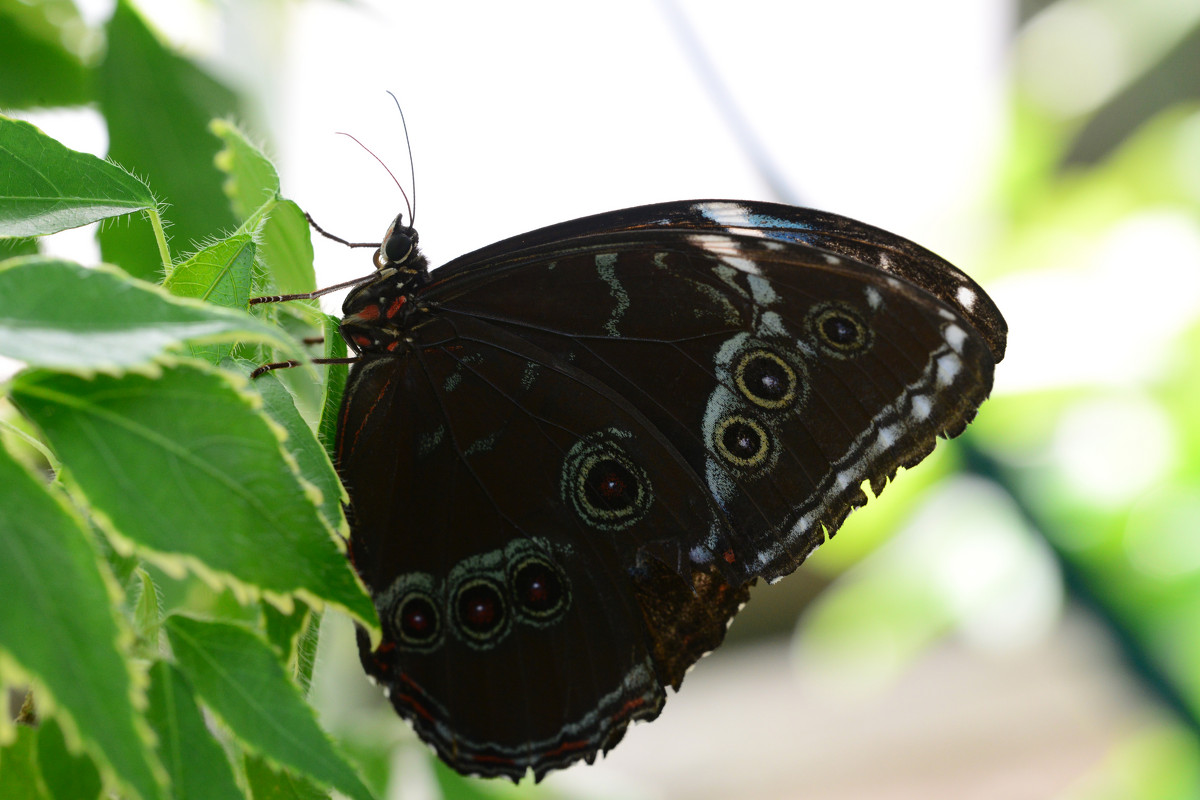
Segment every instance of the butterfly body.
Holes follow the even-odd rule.
[[[981,288],[949,264],[902,238],[834,215],[766,203],[690,201],[629,209],[564,223],[491,245],[430,273],[411,229],[395,222],[376,255],[377,275],[346,298],[342,333],[360,358],[351,371],[339,421],[337,463],[350,496],[351,558],[376,602],[385,636],[377,649],[360,633],[363,667],[387,688],[394,706],[450,765],[462,772],[518,778],[531,768],[536,776],[611,748],[633,720],[655,718],[691,663],[718,645],[755,579],[775,580],[791,572],[865,499],[863,481],[879,491],[900,466],[912,466],[932,450],[936,437],[960,433],[990,391],[993,365],[1003,356],[1005,322]]]

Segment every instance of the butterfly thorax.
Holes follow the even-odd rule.
[[[410,318],[419,308],[414,296],[428,281],[428,262],[417,246],[418,238],[415,228],[402,226],[401,217],[397,216],[373,257],[377,270],[369,281],[351,290],[342,305],[343,318],[340,330],[349,345],[358,353],[393,353],[404,339]]]

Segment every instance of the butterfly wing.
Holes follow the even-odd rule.
[[[720,518],[703,498],[697,504],[689,468],[636,410],[589,376],[512,334],[478,320],[433,318],[413,331],[413,345],[392,357],[364,360],[353,369],[342,411],[338,445],[340,471],[351,495],[351,557],[373,596],[383,624],[384,642],[375,649],[359,634],[364,668],[387,687],[393,705],[448,762],[462,772],[518,778],[531,768],[537,775],[615,746],[631,720],[657,717],[667,684],[677,686],[688,665],[721,642],[728,620],[746,599],[745,587],[733,587],[704,565],[681,577],[676,556],[669,570],[652,554]]]
[[[391,354],[367,354],[351,373],[339,427],[338,465],[352,499],[351,555],[379,609],[385,637],[377,649],[360,636],[364,667],[387,687],[394,706],[459,771],[517,778],[530,768],[538,775],[614,746],[632,720],[658,716],[667,684],[677,688],[687,668],[719,642],[755,578],[775,579],[791,571],[865,499],[863,481],[879,491],[900,466],[912,466],[932,450],[937,436],[959,434],[990,390],[994,363],[1004,351],[1004,322],[981,290],[950,265],[898,237],[786,207],[701,201],[631,209],[550,227],[485,248],[440,268],[414,297],[405,337]]]
[[[1008,326],[994,302],[971,277],[924,247],[888,231],[833,213],[769,202],[725,200],[692,200],[660,203],[607,212],[552,225],[498,242],[456,259],[437,271],[440,279],[514,257],[557,249],[562,242],[609,233],[648,230],[658,231],[667,237],[692,233],[731,233],[823,250],[874,267],[920,287],[951,307],[980,333],[988,344],[996,364],[1003,360]]]
[[[955,307],[909,281],[817,248],[764,236],[636,227],[516,249],[510,257],[493,253],[486,268],[466,263],[442,279],[439,274],[422,298],[444,317],[486,319],[600,380],[644,415],[702,480],[697,490],[715,502],[733,535],[724,573],[732,581],[782,577],[793,569],[866,498],[860,487],[867,480],[878,492],[899,467],[913,466],[932,450],[937,437],[958,435],[990,391],[994,361],[992,345]],[[725,553],[700,530],[679,543],[698,563]]]

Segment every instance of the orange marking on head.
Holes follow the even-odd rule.
[[[374,320],[379,318],[380,314],[380,309],[378,305],[370,305],[363,308],[355,314],[359,319],[366,320]]]
[[[729,549],[722,554],[723,559],[727,562],[731,564],[735,562],[736,557],[732,549]]]
[[[394,340],[388,344],[385,349],[389,352],[394,352],[401,342],[398,340]]]
[[[406,296],[402,295],[393,300],[386,313],[386,317],[390,319],[396,315],[403,306],[407,300]]]
[[[371,346],[372,342],[370,338],[364,335],[359,334],[354,337],[354,341],[359,347],[366,348]]]

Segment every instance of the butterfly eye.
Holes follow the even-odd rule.
[[[396,265],[404,263],[412,253],[417,241],[417,235],[415,230],[403,225],[403,215],[399,214],[392,222],[384,235],[382,243],[376,257],[376,265]]]
[[[388,237],[383,246],[383,253],[387,262],[391,264],[398,264],[406,260],[413,247],[413,239],[404,232],[397,232]]]

